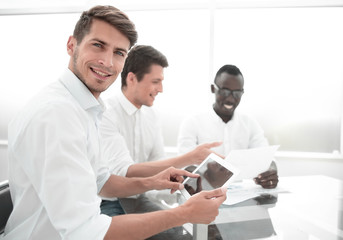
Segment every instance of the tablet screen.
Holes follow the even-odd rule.
[[[234,173],[214,160],[210,158],[204,164],[200,165],[194,173],[201,175],[197,178],[187,178],[184,183],[185,188],[190,195],[197,193],[203,190],[210,190],[221,187],[232,177]]]

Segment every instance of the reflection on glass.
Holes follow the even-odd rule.
[[[263,194],[259,196],[231,206],[228,208],[236,209],[239,207],[248,207],[246,211],[249,211],[250,220],[210,225],[208,229],[208,239],[232,239],[236,240],[253,239],[269,239],[269,238],[277,235],[275,230],[271,219],[269,213],[269,209],[275,206],[278,199],[277,195]],[[255,214],[253,209],[248,206],[256,206],[258,211],[258,215]],[[263,211],[266,214],[262,214]],[[261,216],[265,216],[262,219]]]

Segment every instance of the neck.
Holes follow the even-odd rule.
[[[130,102],[138,109],[142,108],[141,107],[141,104],[140,106],[136,104],[132,96],[127,89],[128,88],[123,88],[121,89],[123,94],[129,101]]]

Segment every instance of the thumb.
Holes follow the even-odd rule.
[[[223,187],[215,189],[211,191],[207,191],[205,197],[209,199],[218,198],[225,196],[226,198],[227,186],[223,186]]]
[[[182,183],[174,182],[169,182],[166,184],[166,188],[169,189],[171,189],[171,193],[174,193],[175,191],[184,189],[184,185]]]

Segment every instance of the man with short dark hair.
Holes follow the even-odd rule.
[[[187,117],[181,125],[178,138],[178,145],[179,153],[183,153],[192,150],[199,144],[214,141],[220,141],[224,143],[214,151],[226,157],[230,151],[236,149],[244,149],[268,146],[268,141],[264,136],[264,132],[255,119],[248,115],[236,111],[244,91],[244,79],[240,69],[233,65],[224,65],[217,71],[213,84],[211,84],[211,91],[215,96],[215,102],[210,112],[202,113]],[[265,188],[275,188],[278,183],[278,178],[276,165],[273,161],[269,170],[260,174],[254,178],[255,182]]]
[[[107,102],[107,109],[103,117],[100,127],[101,137],[104,155],[104,159],[108,161],[108,165],[112,174],[115,174],[128,177],[146,177],[151,176],[172,166],[178,168],[194,164],[199,164],[212,152],[209,148],[220,145],[218,143],[204,144],[189,152],[181,156],[166,159],[161,130],[158,122],[158,118],[152,107],[157,95],[163,91],[164,70],[168,65],[167,59],[162,53],[151,46],[145,45],[137,45],[130,50],[121,75],[122,81],[121,91],[116,95],[112,96]],[[110,216],[112,216],[124,213],[117,198],[104,198],[101,207],[102,212]]]
[[[115,80],[122,69],[129,50],[137,41],[137,34],[134,25],[122,11],[110,6],[97,6],[87,11],[83,12],[75,28],[74,35],[68,38],[67,51],[70,57],[68,68],[60,77],[58,81],[51,84],[33,98],[9,125],[8,136],[9,170],[9,181],[14,208],[5,228],[5,239],[116,239],[143,239],[172,227],[181,225],[187,222],[210,223],[218,213],[218,207],[225,199],[225,191],[220,189],[200,194],[177,208],[169,210],[137,215],[124,215],[111,218],[100,214],[100,196],[111,197],[124,197],[154,189],[169,189],[173,192],[184,187],[181,183],[186,171],[170,168],[153,176],[145,178],[127,178],[110,174],[107,168],[101,167],[101,154],[98,128],[104,107],[99,94],[106,90]],[[191,178],[197,176],[190,173]],[[202,209],[205,204],[207,209]],[[148,229],[145,223],[149,223]]]

